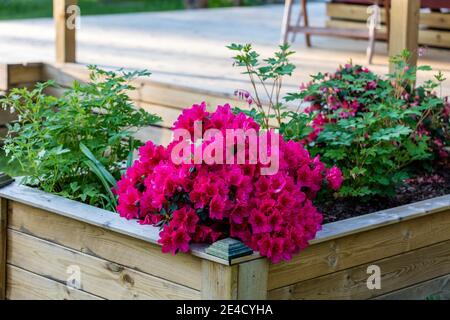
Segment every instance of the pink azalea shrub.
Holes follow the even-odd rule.
[[[115,191],[119,197],[118,211],[123,218],[136,219],[142,224],[150,224],[161,228],[160,237],[163,252],[188,252],[190,243],[197,242],[211,243],[219,239],[230,236],[238,239],[273,262],[277,262],[290,259],[292,255],[305,248],[321,227],[322,216],[313,205],[312,201],[321,188],[325,185],[337,191],[342,183],[342,174],[338,168],[327,169],[318,156],[312,158],[300,143],[292,141],[284,141],[280,135],[274,135],[279,141],[279,169],[274,175],[261,175],[262,163],[251,164],[247,158],[245,164],[191,164],[187,163],[175,164],[171,157],[172,150],[179,141],[173,141],[168,147],[158,146],[149,141],[139,149],[139,157],[120,180]],[[229,105],[219,106],[216,111],[211,113],[206,111],[206,105],[201,103],[183,111],[174,125],[174,129],[183,128],[194,134],[194,121],[201,121],[203,131],[213,128],[223,132],[227,129],[254,129],[262,135],[269,135],[268,131],[261,130],[256,122],[242,113],[234,115]],[[198,147],[204,149],[209,142],[192,141],[191,150]],[[244,146],[248,152],[249,144],[247,140]],[[268,153],[277,151],[268,149]]]

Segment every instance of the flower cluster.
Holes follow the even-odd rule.
[[[417,140],[421,140],[423,136],[430,137],[428,141],[429,149],[433,151],[437,159],[448,161],[449,155],[447,150],[450,145],[450,137],[448,132],[450,127],[449,117],[450,111],[450,104],[448,97],[440,98],[433,90],[438,85],[411,87],[406,79],[416,72],[406,64],[398,73],[396,79],[393,75],[383,78],[375,74],[368,69],[359,65],[346,64],[341,66],[333,73],[325,73],[315,77],[310,83],[300,85],[302,98],[311,104],[304,110],[310,114],[315,114],[311,124],[313,131],[303,142],[308,143],[314,142],[326,123],[334,122],[351,117],[360,116],[373,111],[371,107],[385,103],[387,95],[393,97],[403,104],[403,109],[423,109],[422,114],[418,115],[411,112],[411,122],[414,129],[412,136]]]
[[[248,157],[243,164],[192,164],[186,163],[176,164],[170,155],[179,141],[174,141],[167,147],[157,146],[148,141],[139,151],[139,157],[118,183],[116,191],[119,197],[118,210],[121,216],[130,219],[137,219],[143,224],[150,224],[161,227],[160,240],[163,252],[187,252],[191,242],[210,242],[229,236],[239,239],[254,250],[274,262],[290,259],[292,255],[305,248],[321,227],[322,216],[313,205],[312,201],[324,184],[337,191],[342,183],[342,175],[339,169],[335,167],[327,169],[318,156],[313,159],[300,143],[292,141],[284,141],[280,135],[274,135],[279,141],[278,150],[272,150],[268,147],[268,152],[278,152],[279,162],[279,169],[274,175],[262,175],[260,169],[266,165],[259,162],[250,164]],[[229,105],[219,106],[216,111],[211,113],[206,111],[206,105],[202,103],[185,110],[175,123],[173,129],[185,129],[194,134],[194,123],[200,120],[203,130],[214,128],[221,132],[227,129],[254,129],[261,135],[268,135],[270,131],[263,131],[255,121],[242,113],[234,115]],[[200,141],[192,141],[191,150],[199,147],[204,149],[209,142],[204,139]],[[249,149],[249,141],[245,141],[245,150]]]

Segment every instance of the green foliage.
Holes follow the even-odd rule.
[[[135,107],[126,92],[134,89],[129,83],[134,77],[148,75],[148,72],[118,72],[106,71],[90,66],[91,82],[84,84],[74,82],[71,88],[67,89],[61,98],[45,94],[46,88],[56,86],[53,82],[39,83],[34,90],[25,89],[13,89],[8,96],[0,100],[3,108],[18,111],[19,121],[9,127],[8,135],[5,140],[4,150],[10,161],[19,163],[28,176],[23,182],[38,187],[45,191],[62,195],[68,198],[82,201],[94,205],[112,210],[115,202],[111,199],[110,187],[112,178],[118,179],[130,153],[142,143],[131,138],[137,129],[158,122],[160,118]],[[99,176],[97,170],[110,179],[108,188]],[[110,172],[110,176],[105,174],[105,171]]]
[[[184,5],[183,0],[97,0],[78,0],[78,5],[80,6],[82,15],[91,15],[150,11],[159,11],[183,9]],[[48,17],[52,17],[52,0],[0,0],[0,19],[18,19],[27,18]]]
[[[414,168],[424,167],[442,151],[440,144],[449,144],[448,119],[443,118],[446,101],[432,92],[440,85],[435,81],[428,81],[425,85],[416,87],[416,69],[408,66],[407,61],[409,55],[405,52],[391,60],[396,65],[395,72],[382,78],[364,68],[350,64],[340,68],[335,74],[317,75],[306,89],[295,95],[290,95],[288,99],[304,99],[310,103],[309,111],[314,116],[324,120],[320,123],[312,122],[312,126],[318,131],[317,136],[306,141],[312,154],[321,154],[321,160],[329,165],[336,164],[343,172],[345,179],[339,195],[344,197],[393,196],[396,187],[409,177]],[[429,67],[419,67],[420,70],[429,70]],[[293,118],[288,126],[296,124]]]
[[[420,86],[415,86],[417,70],[425,71],[432,70],[428,66],[412,67],[408,66],[409,53],[405,51],[400,56],[392,57],[391,62],[395,64],[395,71],[391,74],[381,77],[360,66],[350,63],[340,67],[336,73],[321,73],[311,76],[311,82],[298,92],[289,93],[281,100],[277,100],[276,105],[284,107],[288,102],[299,101],[299,105],[306,107],[305,112],[296,112],[284,110],[276,116],[280,130],[285,138],[303,142],[313,156],[320,155],[323,162],[329,167],[336,165],[343,171],[345,181],[337,196],[347,197],[392,196],[396,187],[412,174],[415,168],[425,168],[437,161],[448,161],[448,151],[450,144],[449,123],[450,105],[447,99],[436,93],[445,79],[441,72]],[[255,82],[255,78],[263,82],[268,79],[278,79],[291,74],[294,68],[288,59],[292,53],[285,45],[275,58],[266,60],[267,64],[260,67],[257,53],[248,45],[233,45],[228,48],[240,52],[234,57],[235,65],[245,67],[255,91],[255,97],[259,96]],[[246,113],[268,127],[267,112],[258,108]],[[281,86],[282,80],[276,84]]]
[[[281,90],[284,76],[291,76],[295,66],[287,59],[295,52],[291,51],[288,44],[279,46],[279,51],[275,52],[274,56],[260,61],[259,54],[254,50],[250,44],[240,45],[242,44],[231,44],[227,48],[238,53],[233,58],[235,66],[244,68],[244,74],[248,74],[253,88],[253,92],[254,96],[247,100],[250,105],[255,104],[257,108],[253,108],[249,111],[237,109],[236,112],[243,112],[253,117],[264,128],[268,128],[270,119],[275,119],[278,125],[281,125],[283,118],[287,117],[289,113],[282,101]],[[262,90],[262,95],[258,89],[258,86]]]
[[[334,122],[327,123],[319,134],[315,144],[309,148],[313,155],[321,154],[321,160],[330,165],[335,163],[342,171],[345,178],[343,186],[339,192],[342,197],[351,196],[362,197],[374,195],[390,196],[394,194],[394,188],[408,177],[408,167],[413,161],[429,159],[431,155],[427,146],[428,136],[424,137],[415,141],[411,138],[412,128],[400,123],[407,123],[410,116],[409,112],[401,109],[394,109],[394,105],[390,103],[378,105],[375,109],[361,116],[338,119]]]

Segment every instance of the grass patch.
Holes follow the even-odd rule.
[[[150,11],[157,11],[178,10],[186,8],[183,0],[78,0],[82,15],[112,14],[117,13],[145,12]],[[52,0],[0,0],[0,20],[33,18],[48,17],[52,17]],[[232,0],[209,0],[209,7],[225,7],[233,5]],[[262,4],[264,0],[246,0],[243,5],[253,5]]]
[[[82,15],[106,14],[121,13],[151,11],[159,11],[183,9],[184,7],[183,0],[133,0],[129,1],[125,0],[79,0],[78,5],[80,6]],[[0,19],[4,20],[9,19],[18,19],[31,18],[48,17],[52,17],[52,0],[0,0]]]

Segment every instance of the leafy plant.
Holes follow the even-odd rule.
[[[375,195],[390,196],[394,194],[395,187],[402,183],[412,172],[414,168],[426,166],[432,160],[444,160],[449,158],[443,147],[449,144],[448,127],[448,103],[433,92],[440,84],[435,81],[429,81],[422,86],[415,86],[417,69],[407,66],[408,52],[392,59],[396,66],[395,72],[382,79],[365,68],[348,64],[341,68],[334,74],[318,74],[303,91],[289,96],[287,100],[300,98],[311,103],[307,110],[314,118],[311,125],[315,131],[305,140],[313,154],[321,154],[321,159],[329,165],[334,163],[341,168],[346,179],[339,193],[342,196],[353,196],[362,197]],[[419,70],[429,70],[429,67],[418,67]],[[291,123],[296,123],[294,118]]]
[[[269,121],[274,118],[278,126],[282,124],[282,119],[288,116],[288,112],[282,100],[281,91],[284,76],[291,76],[295,67],[288,59],[294,52],[289,50],[289,44],[279,46],[279,51],[275,52],[274,56],[260,61],[258,53],[253,50],[250,44],[243,45],[237,44],[232,44],[227,47],[238,53],[233,57],[235,66],[242,67],[245,69],[244,74],[248,74],[250,79],[253,90],[253,96],[248,92],[244,90],[236,90],[236,95],[246,99],[250,106],[255,105],[256,107],[252,107],[250,111],[237,109],[236,112],[243,112],[252,117],[265,128],[269,128]],[[258,90],[258,86],[260,86],[262,93]]]
[[[424,168],[435,162],[448,162],[448,151],[450,144],[449,127],[450,105],[447,98],[443,98],[436,93],[445,79],[441,72],[421,86],[416,86],[416,70],[430,70],[429,66],[421,66],[416,69],[406,64],[410,54],[406,51],[390,60],[395,64],[395,71],[382,78],[361,66],[350,63],[340,67],[335,73],[319,73],[311,77],[311,82],[302,86],[300,92],[288,93],[282,102],[277,102],[277,106],[285,106],[288,102],[299,101],[299,105],[306,106],[304,112],[282,111],[278,124],[285,139],[301,141],[313,155],[320,155],[323,162],[329,166],[335,165],[342,170],[345,178],[344,184],[337,195],[346,197],[389,196],[393,195],[395,188],[417,168]],[[257,63],[258,54],[251,50],[250,46],[233,45],[235,50],[240,50],[244,53],[234,58],[240,65],[251,66]],[[267,115],[258,109],[247,113],[258,119],[265,119]],[[283,58],[283,64],[290,65],[286,54]],[[250,78],[253,87],[257,90],[254,79]]]
[[[102,70],[90,65],[90,83],[75,82],[60,98],[45,94],[47,88],[57,86],[52,81],[40,83],[32,91],[25,88],[12,90],[7,97],[0,99],[0,103],[4,109],[16,110],[19,115],[19,121],[10,126],[4,149],[11,162],[18,162],[27,174],[24,183],[38,187],[45,191],[62,195],[69,198],[112,210],[115,204],[112,200],[110,190],[98,175],[98,171],[108,178],[107,182],[111,185],[112,177],[119,180],[122,168],[129,157],[131,151],[142,144],[131,137],[139,128],[159,122],[160,118],[134,106],[126,92],[134,89],[130,82],[134,77],[150,75],[147,71],[135,72],[116,72]],[[111,175],[104,175],[108,171]]]

